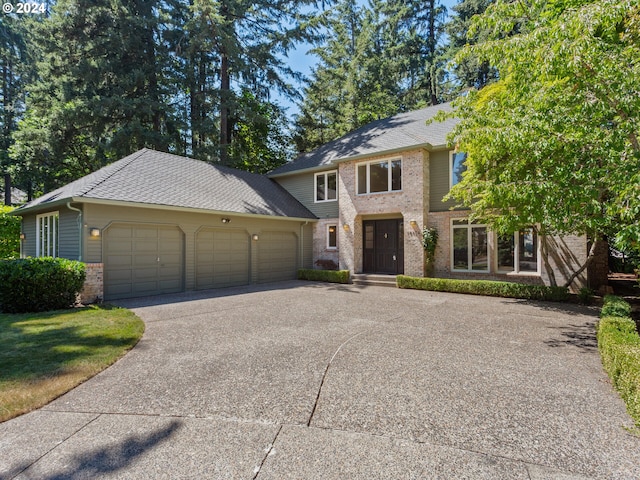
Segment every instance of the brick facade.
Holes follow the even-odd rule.
[[[422,227],[436,228],[439,236],[433,267],[433,277],[464,279],[486,279],[535,284],[551,284],[550,276],[542,258],[542,251],[538,249],[538,271],[529,273],[506,273],[498,271],[496,256],[496,235],[490,232],[488,236],[489,250],[489,272],[464,272],[451,271],[451,220],[455,218],[466,218],[467,213],[461,210],[438,212],[429,212],[430,159],[429,152],[422,150],[412,150],[400,154],[372,157],[368,157],[366,161],[402,159],[402,191],[357,195],[357,165],[366,160],[356,160],[338,163],[338,187],[339,219],[321,219],[314,229],[314,265],[317,260],[330,259],[338,262],[341,269],[347,269],[354,273],[361,273],[363,269],[363,220],[401,219],[404,227],[404,271],[406,275],[421,277],[425,275],[424,252],[422,245]],[[563,285],[584,263],[588,254],[586,238],[582,236],[547,237],[549,267],[558,285]],[[326,250],[326,227],[329,223],[338,225],[338,251]],[[570,286],[574,292],[586,284],[587,276],[585,271]]]
[[[363,220],[372,219],[404,219],[404,274],[421,277],[424,273],[424,253],[421,241],[421,231],[427,209],[429,177],[428,153],[422,150],[414,150],[397,155],[366,158],[369,161],[402,158],[402,191],[357,195],[356,184],[356,167],[361,161],[340,162],[338,170],[339,228],[339,252],[340,268],[350,270],[355,273],[361,273],[363,269]],[[415,226],[410,223],[415,222]]]
[[[313,260],[314,268],[319,269],[326,269],[327,262],[334,262],[337,267],[339,264],[339,257],[337,248],[332,249],[328,248],[327,227],[335,224],[337,231],[338,240],[343,232],[339,224],[339,218],[329,218],[327,219],[321,219],[314,224],[313,237]]]
[[[86,304],[97,303],[101,302],[104,297],[103,273],[104,269],[103,263],[85,263],[86,279],[82,290],[80,293],[80,299],[81,303]]]

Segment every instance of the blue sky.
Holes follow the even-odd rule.
[[[312,67],[317,63],[318,59],[315,55],[308,53],[312,46],[308,44],[302,44],[288,54],[288,64],[294,69],[302,73],[306,76],[310,75]],[[287,117],[293,120],[293,115],[297,114],[299,110],[296,104],[283,97],[276,95],[276,101],[287,108]],[[457,3],[457,0],[440,0],[440,4],[446,7],[449,14],[451,11],[451,7]],[[304,85],[301,84],[297,86],[301,92]],[[359,0],[360,5],[366,2]]]

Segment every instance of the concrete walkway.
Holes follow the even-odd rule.
[[[289,282],[122,302],[146,320],[146,332],[135,349],[109,369],[40,410],[0,424],[0,479],[160,478],[245,479],[501,479],[640,478],[640,439],[624,430],[633,424],[601,367],[594,336],[595,311],[573,306],[374,287],[337,286],[317,283]]]

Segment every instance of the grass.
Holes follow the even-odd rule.
[[[144,331],[144,323],[131,312],[125,309],[106,306],[91,306],[82,308],[41,313],[15,314],[0,314],[0,422],[41,407],[101,371],[121,357],[137,343]]]

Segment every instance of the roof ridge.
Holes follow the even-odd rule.
[[[144,148],[130,155],[131,158],[127,161],[125,161],[127,157],[121,159],[122,165],[117,168],[113,169],[109,174],[105,175],[93,182],[83,189],[79,191],[78,196],[82,196],[86,195],[91,191],[99,186],[110,178],[114,175],[122,170],[128,166],[134,161],[141,157],[145,153],[149,150],[146,148]],[[114,162],[113,164],[110,164],[104,167],[105,169],[110,166],[111,166],[118,162]]]

